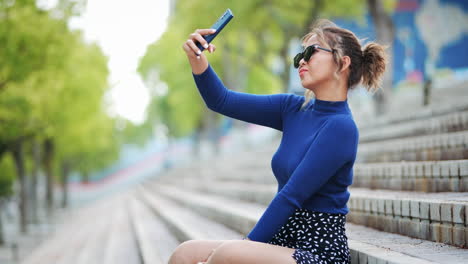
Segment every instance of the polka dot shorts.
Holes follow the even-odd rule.
[[[296,249],[292,256],[296,260],[297,264],[335,264],[340,263],[348,264],[351,262],[347,239],[345,232],[345,226],[346,218],[344,214],[336,214],[317,212],[302,208],[303,209],[296,209],[295,213],[289,217],[288,221],[273,237],[273,238],[267,243]]]

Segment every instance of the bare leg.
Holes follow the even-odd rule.
[[[195,264],[199,262],[206,262],[208,258],[216,248],[222,244],[227,241],[234,241],[232,240],[189,240],[180,244],[172,254],[169,260],[169,264]]]
[[[296,262],[292,255],[296,249],[253,241],[241,240],[232,240],[221,244],[214,251],[208,258],[207,264],[296,264]]]

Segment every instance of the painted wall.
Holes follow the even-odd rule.
[[[468,1],[462,0],[400,0],[392,16],[396,31],[393,47],[394,64],[393,83],[396,87],[407,84],[421,84],[426,76],[432,76],[436,79],[448,79],[462,81],[468,81]],[[368,14],[363,22],[338,19],[331,19],[337,24],[354,32],[360,39],[375,40],[374,28],[371,18]],[[303,89],[295,89],[301,83],[294,78],[291,84],[294,91]],[[295,71],[292,76],[298,75]]]

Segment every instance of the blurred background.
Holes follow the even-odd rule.
[[[190,33],[199,28],[209,28],[228,7],[233,11],[234,18],[214,41],[217,51],[206,56],[228,89],[257,94],[286,93],[304,94],[291,58],[301,49],[300,40],[317,18],[326,18],[356,33],[364,41],[374,41],[389,45],[390,60],[382,89],[371,95],[359,86],[349,94],[350,105],[358,125],[375,122],[388,113],[403,114],[419,108],[449,100],[468,100],[468,2],[461,0],[340,0],[333,1],[263,0],[236,1],[166,0],[0,0],[0,263],[19,259],[26,254],[21,248],[31,248],[54,230],[54,219],[63,211],[82,206],[114,193],[124,191],[150,177],[156,177],[173,167],[264,145],[281,136],[277,131],[231,119],[208,110],[195,86],[182,44]]]

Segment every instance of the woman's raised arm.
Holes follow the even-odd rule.
[[[186,53],[192,68],[192,72],[195,82],[200,93],[208,108],[221,114],[240,120],[247,122],[270,127],[282,131],[283,127],[283,114],[290,106],[300,105],[297,101],[303,100],[302,97],[291,94],[283,94],[259,95],[232,91],[226,88],[211,66],[208,62],[206,56],[196,46],[195,41],[200,42],[210,52],[214,52],[215,48],[214,44],[207,44],[202,35],[214,33],[209,29],[199,29],[189,35],[189,39],[184,43],[183,48]]]

